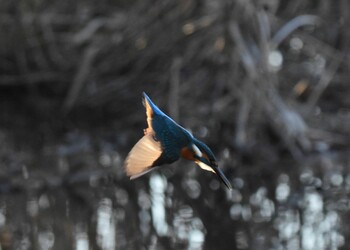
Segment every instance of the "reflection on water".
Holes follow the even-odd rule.
[[[151,206],[153,225],[158,236],[162,237],[165,236],[172,238],[172,244],[182,244],[187,245],[188,249],[201,249],[204,241],[204,232],[205,230],[202,222],[199,218],[194,216],[194,211],[189,205],[180,205],[177,211],[171,211],[171,205],[173,203],[165,200],[171,198],[167,196],[167,182],[164,176],[157,174],[152,174],[149,181],[150,186]],[[189,188],[187,193],[191,198],[199,196],[193,194],[200,190],[199,183],[193,180],[186,180],[183,185]],[[170,218],[173,227],[171,230],[166,218]],[[147,212],[142,216],[146,216],[148,222]],[[144,223],[141,223],[142,228]],[[172,214],[166,214],[168,213],[174,213]]]
[[[35,189],[35,183],[30,185],[32,189],[15,193],[3,193],[0,197],[0,241],[1,249],[73,249],[78,250],[101,249],[105,250],[116,249],[285,249],[321,250],[344,248],[347,244],[347,215],[349,211],[350,174],[343,173],[343,168],[327,168],[323,174],[319,169],[317,176],[312,168],[302,168],[301,172],[287,171],[296,167],[284,168],[285,171],[264,173],[267,177],[256,178],[256,173],[236,176],[232,179],[233,188],[230,192],[216,180],[213,175],[198,174],[194,171],[189,175],[180,174],[175,177],[165,177],[163,171],[156,171],[135,181],[128,181],[120,169],[120,156],[114,153],[106,152],[98,154],[96,162],[100,163],[102,169],[110,170],[119,169],[113,183],[96,168],[91,176],[86,172],[75,174],[69,180],[69,186],[57,185],[51,189]],[[71,164],[66,153],[62,159],[57,161],[58,169],[65,161],[65,170],[69,169]],[[29,172],[29,177],[24,179],[31,184],[33,174]],[[346,166],[346,162],[338,166]]]
[[[205,235],[204,232],[205,230],[202,221],[198,217],[194,217],[193,209],[189,206],[185,205],[180,207],[178,212],[175,214],[173,223],[175,231],[176,238],[180,241],[187,243],[189,249],[201,249],[203,244]]]
[[[254,211],[252,220],[253,219],[257,223],[265,221],[270,221],[272,216],[273,216],[275,209],[274,203],[267,196],[267,189],[264,187],[260,187],[255,193],[250,196],[250,204]]]
[[[103,198],[99,203],[97,210],[97,224],[96,228],[97,234],[97,243],[100,248],[104,250],[110,250],[115,249],[116,245],[115,238],[115,222],[113,212],[112,202],[111,199],[107,198]]]
[[[151,218],[150,211],[149,211],[151,207],[151,201],[149,195],[145,191],[141,189],[138,194],[138,203],[140,210],[138,215],[139,217],[140,223],[139,227],[144,238],[145,237],[149,236],[151,229]]]
[[[304,203],[305,207],[302,215],[303,219],[303,223],[301,228],[301,232],[302,244],[303,249],[311,250],[316,249],[336,249],[344,244],[344,237],[338,232],[340,221],[339,217],[337,212],[332,210],[325,208],[323,200],[321,195],[314,191],[308,191],[304,197]]]
[[[46,231],[39,232],[38,238],[39,248],[43,250],[45,250],[52,249],[53,245],[54,247],[55,237],[52,231],[48,230]]]
[[[75,237],[74,236],[75,246],[75,250],[88,250],[89,248],[89,244],[88,235],[86,231],[86,226],[85,226],[82,224],[78,224],[77,226],[76,224],[75,233],[74,231]]]
[[[167,184],[166,179],[163,177],[157,174],[152,174],[150,180],[150,188],[152,207],[152,211],[153,225],[156,231],[159,236],[163,236],[167,235],[168,230],[168,226],[166,221],[165,202],[165,194],[164,194]]]
[[[282,242],[284,242],[283,246],[288,249],[303,249],[307,250],[330,249],[337,249],[344,245],[344,237],[339,231],[341,228],[341,224],[340,217],[336,211],[325,206],[324,197],[313,187],[309,187],[305,189],[302,199],[299,200],[298,209],[288,208],[279,210],[275,222],[276,227],[279,233],[280,247],[282,247]],[[288,177],[284,175],[279,179],[282,180],[276,188],[276,197],[278,201],[282,203],[286,201],[290,192],[290,187],[288,184]],[[310,172],[305,172],[299,177],[304,181],[309,181],[314,178]],[[320,181],[317,177],[315,183],[319,184]],[[341,184],[338,180],[336,183],[339,185]]]

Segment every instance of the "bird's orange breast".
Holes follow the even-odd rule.
[[[195,159],[192,151],[187,148],[189,147],[185,147],[183,148],[182,148],[181,152],[181,156],[186,159],[188,160],[195,161]]]

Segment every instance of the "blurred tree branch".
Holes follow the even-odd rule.
[[[89,116],[102,110],[121,115],[126,111],[119,104],[138,99],[142,91],[155,92],[160,98],[160,106],[169,106],[170,113],[175,119],[181,110],[181,118],[186,126],[196,129],[211,115],[208,125],[211,138],[225,138],[218,146],[229,145],[249,151],[250,147],[259,143],[270,144],[266,124],[294,157],[299,158],[305,153],[315,150],[316,136],[312,131],[324,131],[316,134],[322,137],[330,132],[345,136],[350,132],[349,127],[340,125],[349,122],[346,114],[350,104],[346,95],[350,93],[347,83],[349,63],[347,23],[349,24],[348,3],[333,4],[331,12],[326,9],[327,4],[291,3],[284,1],[264,1],[257,3],[253,1],[185,1],[175,2],[168,0],[151,4],[147,1],[138,1],[127,3],[87,3],[79,0],[73,7],[65,2],[29,2],[18,5],[10,1],[3,1],[0,5],[0,90],[16,89],[19,94],[21,90],[28,102],[42,98],[61,104],[62,115],[86,108]],[[270,61],[274,53],[281,57],[280,65],[276,68]],[[333,141],[326,139],[326,143],[332,149]],[[282,144],[276,143],[273,147],[278,150]],[[57,105],[48,105],[47,109],[57,107]],[[135,116],[131,121],[142,120]],[[267,135],[258,138],[257,134]],[[344,141],[340,145],[348,146]],[[321,110],[318,116],[314,113]]]

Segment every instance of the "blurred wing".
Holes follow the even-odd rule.
[[[143,105],[145,106],[147,119],[148,127],[149,128],[145,130],[148,132],[152,129],[152,121],[154,114],[153,108],[154,104],[150,101],[149,97],[144,93],[143,96]]]
[[[162,149],[161,145],[159,141],[155,141],[153,137],[153,133],[148,133],[137,142],[130,152],[125,162],[125,170],[130,179],[134,179],[139,177],[154,169],[154,164],[160,157],[162,153]]]

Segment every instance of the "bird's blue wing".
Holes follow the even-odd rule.
[[[143,102],[146,108],[147,114],[148,116],[148,110],[151,113],[153,113],[157,115],[162,115],[166,116],[166,114],[161,111],[152,101],[144,91],[143,94]]]
[[[153,128],[155,132],[155,139],[159,141],[162,146],[162,153],[161,157],[157,160],[156,164],[159,165],[165,164],[169,164],[179,159],[180,157],[181,148],[183,147],[181,138],[181,134],[177,133],[177,128],[172,125],[173,124],[167,125],[167,117],[156,117],[153,121]]]
[[[180,126],[173,120],[158,108],[151,100],[146,93],[143,93],[143,100],[146,110],[148,126],[146,133],[154,133],[155,139],[159,141],[162,146],[163,151],[161,157],[157,160],[157,165],[161,165],[167,163],[171,163],[179,159],[180,155],[181,148],[188,144],[189,140],[188,139],[187,131]]]
[[[184,131],[186,131],[176,123],[156,106],[147,95],[146,93],[143,93],[143,102],[146,109],[148,127],[145,131],[145,136],[141,138],[131,150],[125,162],[125,169],[128,176],[132,179],[137,178],[147,173],[156,167],[165,164],[169,164],[179,159],[182,147],[188,144],[188,137]]]

